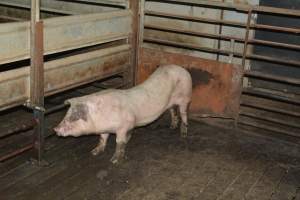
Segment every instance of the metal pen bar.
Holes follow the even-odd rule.
[[[277,123],[283,125],[292,127],[297,128],[299,128],[300,130],[300,124],[293,122],[288,121],[284,119],[280,119],[268,116],[262,115],[258,115],[255,113],[248,112],[247,110],[241,110],[240,115],[241,115],[249,117],[254,118],[261,120],[269,121],[270,122]]]
[[[246,61],[248,48],[249,40],[250,33],[251,19],[253,12],[251,8],[248,12],[247,20],[246,31],[245,37],[244,48],[243,54],[242,65],[245,71],[246,65]]]
[[[206,52],[211,53],[218,53],[226,55],[227,55],[233,52],[228,50],[218,49],[207,47],[203,47],[196,45],[192,44],[188,44],[177,42],[160,39],[145,37],[144,42],[159,44],[179,48],[183,48],[193,50]],[[246,58],[251,59],[266,61],[274,63],[284,64],[294,66],[296,67],[300,67],[300,61],[292,60],[286,60],[273,57],[265,56],[263,56],[255,54],[248,53],[247,55],[246,53]],[[243,57],[242,53],[235,52],[232,54],[236,57]]]
[[[282,109],[270,106],[271,105],[259,105],[261,104],[250,102],[252,101],[242,99],[241,104],[243,106],[245,106],[257,109],[264,110],[281,114],[288,115],[296,117],[300,117],[300,113],[296,111],[284,109]]]
[[[154,25],[146,24],[144,29],[148,29],[162,31],[170,32],[180,34],[190,35],[193,36],[202,37],[220,40],[228,40],[228,41],[233,39],[237,42],[245,42],[245,39],[237,37],[224,35],[218,34],[203,33],[201,32],[186,30],[182,29],[165,27]],[[288,44],[270,41],[265,40],[253,39],[249,39],[248,42],[250,44],[255,44],[268,46],[285,48],[297,50],[300,50],[300,45]]]
[[[286,84],[300,85],[300,79],[292,78],[281,76],[269,74],[267,74],[257,71],[246,70],[245,73],[246,76],[256,78],[270,80],[279,82],[288,83]]]
[[[34,146],[34,144],[31,144],[27,145],[23,147],[11,152],[0,157],[0,162],[3,162],[9,159],[25,152],[32,149]]]
[[[288,94],[281,93],[281,94],[274,93],[273,91],[268,89],[252,88],[244,88],[243,91],[244,94],[249,94],[258,96],[274,100],[279,101],[295,104],[296,104],[300,105],[300,98],[298,97],[294,97]]]
[[[144,28],[147,29],[174,33],[178,34],[182,34],[192,36],[208,38],[213,39],[221,40],[225,40],[229,41],[233,39],[235,42],[244,43],[245,39],[237,37],[224,35],[218,34],[205,33],[196,31],[192,31],[183,29],[167,27],[159,26],[160,25],[145,24]],[[255,39],[249,39],[248,42],[250,44],[254,44],[267,46],[285,48],[289,49],[300,50],[300,45],[288,44],[270,41]]]
[[[168,3],[175,4],[191,6],[204,7],[218,8],[220,9],[233,10],[243,12],[249,12],[247,11],[252,10],[255,12],[260,12],[273,14],[290,16],[299,17],[300,15],[300,14],[299,10],[292,10],[288,9],[271,7],[267,6],[255,6],[239,4],[234,3],[222,2],[213,1],[201,0],[146,0],[148,1],[164,3]]]
[[[131,68],[129,70],[130,75],[129,76],[129,80],[133,83],[128,85],[128,86],[132,86],[136,84],[136,74],[138,66],[138,58],[139,44],[140,24],[140,14],[139,16],[140,10],[140,1],[134,0],[129,0],[129,8],[132,12],[132,21],[131,30],[132,30],[129,43],[131,44],[132,48]]]
[[[229,36],[218,34],[214,34],[206,33],[195,31],[187,30],[176,28],[165,27],[157,25],[145,24],[144,28],[147,29],[161,31],[174,33],[178,34],[182,34],[192,36],[208,38],[220,40],[226,40],[231,41],[229,40],[233,39],[237,42],[244,42],[244,39],[236,37]]]
[[[1,139],[3,139],[12,135],[22,132],[32,129],[36,124],[36,121],[35,120],[31,120],[31,121],[21,124],[21,125],[16,127],[9,130],[4,133],[1,133],[0,138]]]
[[[31,21],[30,44],[30,59],[31,63],[30,72],[30,100],[29,105],[33,110],[34,118],[37,123],[34,129],[34,156],[36,160],[38,165],[40,165],[42,160],[43,155],[44,137],[44,113],[43,109],[44,105],[44,74],[43,57],[44,53],[43,49],[43,23],[40,19],[40,0],[31,0]]]
[[[223,25],[219,25],[218,32],[219,35],[222,35],[223,27]],[[222,9],[220,15],[220,20],[223,20],[224,18],[224,9]],[[217,48],[220,49],[221,49],[221,41],[222,40],[218,39],[217,44]],[[220,61],[220,54],[217,54],[217,56],[216,60],[219,61]],[[221,1],[224,3],[224,0]]]
[[[202,17],[198,17],[182,15],[166,13],[162,12],[152,11],[147,10],[146,12],[145,10],[145,15],[150,16],[165,18],[180,20],[195,22],[201,23],[205,23],[218,25],[229,26],[237,27],[246,28],[247,24],[244,23],[227,20],[211,19]],[[272,31],[277,31],[296,34],[300,33],[300,29],[298,28],[281,27],[269,25],[259,24],[251,24],[249,29],[260,29]]]
[[[294,137],[300,137],[300,135],[296,133],[288,131],[284,129],[273,126],[266,125],[258,122],[245,120],[241,120],[237,123],[240,124],[241,124],[254,127],[270,131],[282,134],[284,134]]]

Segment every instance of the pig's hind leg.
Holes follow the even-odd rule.
[[[95,148],[91,151],[92,155],[96,156],[97,155],[100,153],[104,152],[107,142],[108,138],[109,138],[109,134],[101,134],[100,137],[99,142]]]
[[[180,104],[179,107],[181,119],[181,125],[180,129],[181,137],[186,138],[188,135],[188,120],[187,115],[189,103],[182,103],[184,104]]]
[[[170,108],[171,122],[170,128],[172,129],[176,129],[178,126],[179,121],[179,117],[176,111],[177,111],[177,106],[174,106]]]

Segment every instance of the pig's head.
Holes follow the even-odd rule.
[[[58,126],[54,128],[54,130],[58,136],[65,136],[63,137],[70,136],[75,136],[75,137],[86,134],[89,134],[91,130],[91,126],[93,126],[92,121],[90,118],[90,110],[88,104],[84,102],[77,102],[72,100],[68,100],[64,103],[70,105],[70,107],[66,114],[64,118]]]

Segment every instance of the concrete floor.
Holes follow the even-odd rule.
[[[103,155],[93,157],[89,151],[95,146],[98,140],[97,136],[91,136],[76,138],[60,138],[53,136],[46,140],[46,158],[50,165],[42,168],[31,164],[28,160],[31,151],[0,164],[0,199],[26,199],[30,200],[39,199],[47,200],[66,199],[140,200],[144,199],[151,200],[240,200],[244,199],[251,200],[300,200],[300,147],[289,145],[277,140],[268,140],[255,136],[251,136],[202,124],[198,122],[191,122],[189,140],[182,140],[179,136],[178,130],[168,130],[168,115],[150,126],[136,129],[127,149],[127,159],[117,167],[108,162],[113,153],[115,145],[114,137],[110,138],[107,150]],[[51,132],[51,127],[59,122],[65,112],[61,112],[51,115],[48,119],[48,132]],[[16,144],[1,141],[1,149],[4,150]],[[30,137],[30,132],[15,136],[24,141]],[[5,122],[0,122],[3,128]],[[297,155],[298,151],[299,157],[290,155]]]

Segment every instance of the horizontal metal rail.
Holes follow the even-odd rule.
[[[287,59],[281,58],[282,59],[269,56],[266,56],[254,54],[247,54],[246,58],[247,57],[249,59],[259,60],[264,61],[268,61],[268,62],[281,64],[295,66],[295,67],[299,67],[300,65],[300,61]]]
[[[295,123],[290,121],[287,121],[285,118],[281,119],[276,118],[269,116],[263,115],[265,114],[260,115],[257,113],[252,113],[250,110],[246,109],[242,109],[245,107],[242,107],[240,113],[240,115],[247,116],[247,117],[256,118],[258,119],[267,121],[280,124],[283,125],[289,126],[293,127],[298,128],[300,129],[300,125],[299,123]]]
[[[21,125],[9,130],[4,133],[1,133],[0,138],[1,139],[5,138],[12,135],[22,132],[32,129],[36,124],[36,121],[35,120],[31,120],[31,121],[24,123]]]
[[[242,38],[241,38],[219,34],[212,34],[195,31],[192,31],[183,29],[166,27],[155,25],[145,24],[144,28],[154,30],[168,32],[179,34],[182,34],[192,36],[202,37],[214,39],[223,40],[233,40],[236,42],[243,43],[246,41]],[[300,50],[300,45],[288,44],[275,42],[262,40],[254,39],[249,39],[248,43],[252,44],[256,44],[268,46],[284,48],[292,49],[296,50]]]
[[[272,106],[271,106],[267,104],[266,105],[260,104],[256,102],[253,102],[248,100],[242,99],[241,104],[243,106],[251,107],[252,108],[259,109],[276,113],[292,116],[296,117],[300,117],[300,112],[299,112],[292,110],[285,109]]]
[[[22,124],[9,130],[4,133],[1,133],[0,135],[0,139],[2,139],[13,135],[22,132],[30,130],[37,124],[35,120],[30,120],[32,121],[22,123]],[[65,104],[61,104],[61,105],[54,106],[50,108],[45,111],[45,115],[47,115],[51,114],[68,107],[69,106]]]
[[[73,2],[84,3],[98,5],[109,7],[128,7],[129,3],[129,1],[127,0],[73,0]],[[68,0],[57,0],[59,1],[68,2]]]
[[[292,78],[281,76],[269,74],[264,73],[257,71],[245,71],[245,75],[249,77],[257,78],[262,79],[270,80],[284,83],[296,85],[300,85],[300,79]]]
[[[0,15],[0,19],[3,19],[11,21],[25,21],[22,19],[17,17],[13,17],[2,15]]]
[[[217,49],[208,47],[204,47],[192,44],[190,44],[179,42],[171,41],[163,39],[159,39],[147,37],[144,37],[144,42],[160,44],[162,45],[171,46],[179,48],[184,48],[192,50],[202,51],[212,53],[217,53],[224,54],[228,55],[232,53],[231,51],[221,49]],[[241,57],[241,54],[238,55]],[[236,52],[235,55],[237,55]]]
[[[285,134],[294,137],[298,137],[299,139],[300,135],[296,132],[292,132],[288,130],[283,129],[273,125],[268,125],[258,122],[257,122],[253,120],[239,120],[238,123],[239,124],[245,125],[262,129],[274,132],[274,133]],[[243,116],[240,117],[243,118]]]
[[[170,3],[175,4],[192,6],[201,7],[208,7],[224,9],[240,11],[245,12],[249,12],[247,11],[252,10],[254,12],[261,12],[269,14],[287,15],[290,16],[298,17],[300,16],[300,12],[297,10],[292,10],[288,9],[271,7],[265,6],[253,6],[244,4],[240,4],[223,2],[212,1],[202,0],[147,0],[148,2],[153,1],[151,2]]]
[[[249,43],[252,44],[264,45],[266,46],[277,47],[291,49],[296,50],[300,50],[300,45],[291,44],[287,44],[283,43],[270,41],[257,39],[249,39]]]
[[[35,144],[31,144],[27,145],[21,148],[9,153],[4,155],[5,156],[0,157],[0,163],[5,161],[20,154],[30,150],[33,149],[34,145]]]
[[[203,37],[213,39],[229,40],[233,39],[237,42],[244,42],[244,39],[236,37],[229,36],[218,34],[214,34],[206,33],[195,31],[188,30],[176,28],[167,27],[163,26],[149,24],[145,24],[144,27],[146,29],[161,31],[174,33],[179,34],[187,35],[192,36]]]
[[[154,43],[163,45],[176,47],[179,48],[183,48],[193,50],[202,51],[210,53],[220,53],[218,54],[228,55],[232,54],[236,57],[243,57],[242,53],[233,52],[229,50],[211,48],[209,47],[202,47],[198,45],[184,43],[180,42],[177,42],[161,39],[152,38],[148,37],[144,37],[144,42]],[[268,61],[273,63],[277,63],[295,66],[300,68],[300,61],[279,59],[274,57],[264,56],[253,54],[248,53],[245,58],[252,59],[266,61]]]
[[[145,10],[145,15],[150,16],[165,18],[180,20],[195,22],[212,24],[219,25],[230,26],[237,27],[246,28],[247,25],[244,23],[227,20],[215,19],[211,19],[202,17],[198,17],[182,15],[166,13],[162,12],[152,11]],[[298,34],[300,33],[300,29],[298,28],[279,27],[275,26],[260,24],[251,24],[249,29],[260,29],[272,31],[278,31],[282,32]]]
[[[256,88],[244,88],[243,91],[244,94],[248,94],[255,95],[266,98],[281,101],[296,104],[300,104],[300,98],[292,94],[280,93],[279,95],[277,91],[273,91],[268,89]]]
[[[64,109],[68,107],[69,106],[65,104],[61,104],[61,105],[54,106],[48,109],[46,109],[45,115],[51,114]]]

